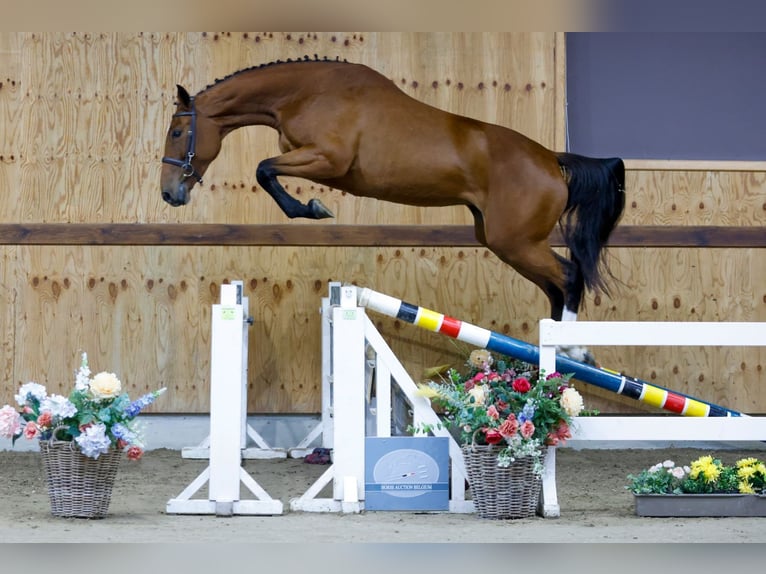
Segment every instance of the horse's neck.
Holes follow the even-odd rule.
[[[196,101],[200,112],[215,120],[225,132],[249,125],[264,125],[275,127],[276,115],[279,108],[292,99],[302,84],[306,83],[312,74],[297,73],[289,68],[291,63],[252,69],[232,76],[208,88],[197,96]]]

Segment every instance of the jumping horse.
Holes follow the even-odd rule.
[[[465,205],[473,215],[477,240],[547,294],[553,320],[576,319],[585,288],[608,293],[603,249],[624,208],[624,165],[620,158],[596,159],[569,153],[557,153],[511,129],[443,111],[408,96],[383,75],[364,65],[316,58],[272,63],[237,71],[192,96],[177,85],[177,107],[167,132],[161,178],[162,199],[174,207],[189,203],[192,190],[220,151],[223,138],[238,127],[265,124],[278,132],[281,155],[261,160],[256,169],[256,180],[289,218],[321,219],[334,216],[317,198],[303,204],[288,194],[278,180],[279,176],[299,177],[354,195],[417,206]],[[569,252],[567,259],[553,251],[548,238],[558,223]]]

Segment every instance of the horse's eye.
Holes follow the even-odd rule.
[[[173,138],[178,138],[182,135],[182,131],[178,129],[174,130],[173,130],[171,134]]]

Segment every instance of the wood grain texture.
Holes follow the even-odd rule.
[[[420,246],[475,247],[480,246],[474,235],[474,226],[394,225],[304,225],[298,224],[276,225],[182,224],[55,224],[0,224],[0,244],[48,245],[220,245],[281,246]],[[609,247],[676,247],[759,248],[766,247],[766,233],[762,227],[708,226],[648,226],[619,226],[610,238]],[[550,242],[553,247],[565,246],[558,230],[553,231]]]
[[[170,392],[152,409],[167,413],[206,412],[209,406],[210,309],[222,283],[243,278],[254,321],[250,332],[249,411],[267,413],[317,413],[320,405],[320,304],[329,280],[353,282],[533,343],[537,337],[537,321],[549,312],[542,294],[475,242],[467,208],[417,208],[358,198],[301,179],[284,180],[289,192],[303,201],[317,196],[337,215],[333,222],[289,222],[254,180],[257,161],[278,153],[275,131],[258,126],[232,132],[188,207],[174,209],[161,201],[159,189],[162,149],[178,82],[194,93],[235,70],[270,61],[316,54],[362,62],[382,72],[410,95],[442,109],[509,126],[550,147],[561,146],[565,72],[561,33],[243,33],[38,33],[0,32],[0,225],[2,332],[0,403],[10,402],[19,383],[35,379],[62,393],[70,388],[81,349],[89,352],[93,368],[117,371],[132,394],[166,384]],[[766,320],[766,233],[766,174],[760,166],[652,166],[628,163],[626,212],[610,243],[609,259],[617,280],[613,297],[588,295],[581,317],[596,320]],[[746,412],[766,412],[763,349],[641,349],[604,347],[595,350],[603,365]],[[426,367],[449,362],[459,366],[468,350],[448,339],[384,317],[372,317],[416,381]],[[605,412],[644,412],[634,401],[581,385],[589,401]]]

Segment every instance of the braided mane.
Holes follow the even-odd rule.
[[[204,89],[199,92],[200,94],[205,91],[218,85],[232,78],[248,72],[264,68],[281,65],[298,63],[315,61],[316,62],[322,61],[325,62],[338,62],[349,63],[346,59],[341,60],[338,56],[333,60],[325,56],[321,58],[316,54],[314,54],[313,59],[309,55],[304,55],[302,59],[293,59],[289,58],[285,60],[278,60],[253,66],[236,71],[222,78],[218,78],[211,84],[207,85]]]

